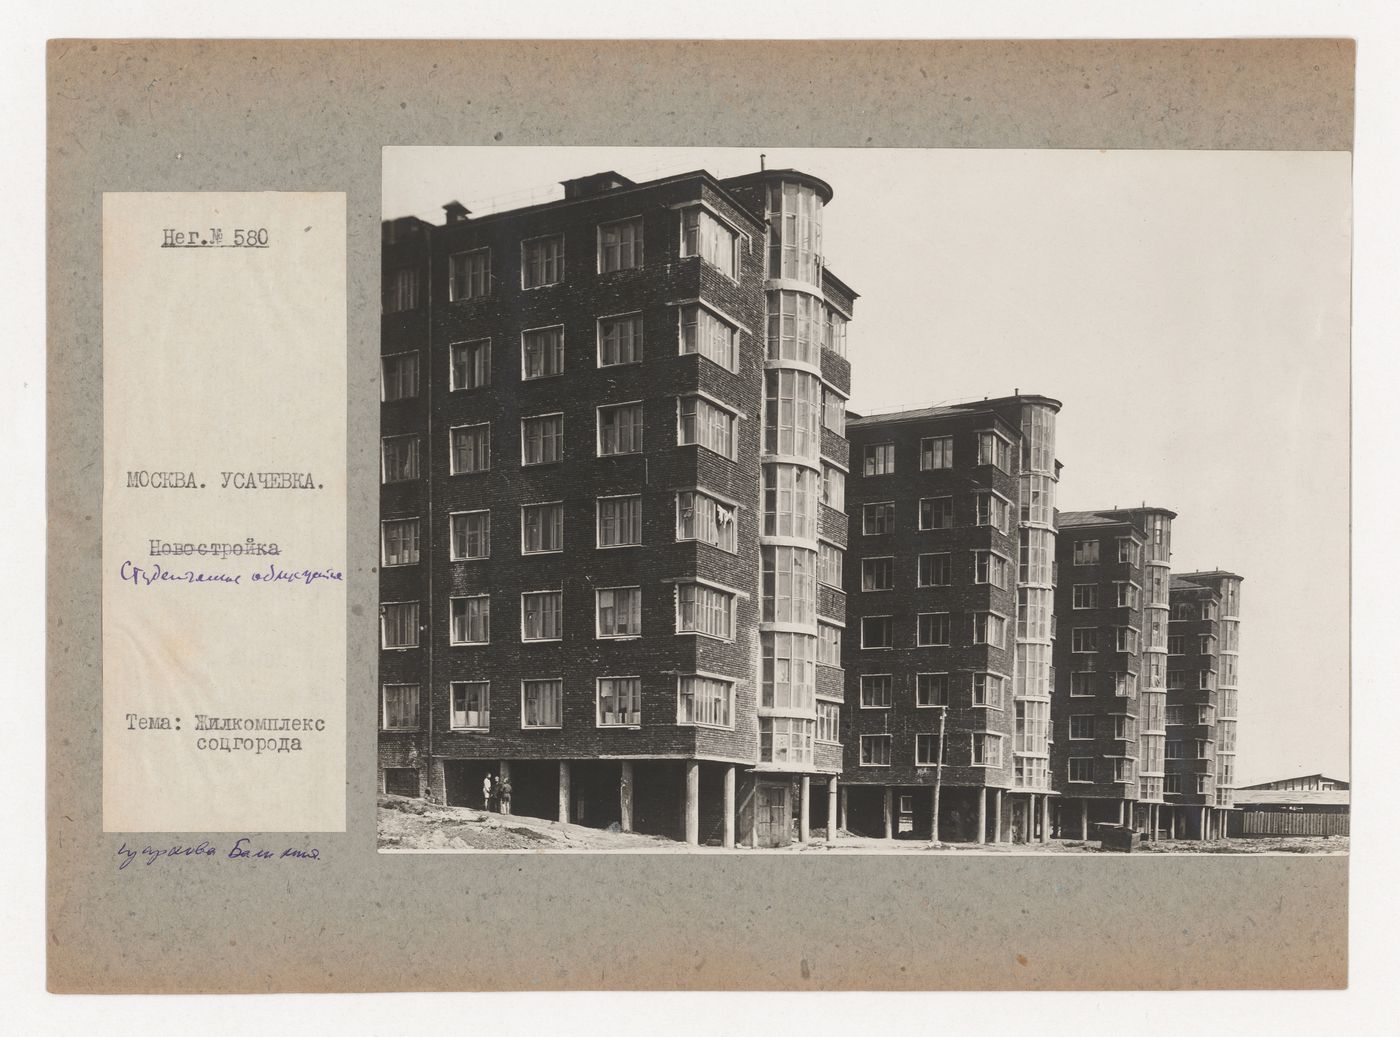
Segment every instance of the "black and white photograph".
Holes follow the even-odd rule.
[[[1340,152],[387,147],[383,153],[379,625],[378,846],[384,852],[595,852],[1338,854],[1348,850],[1348,395],[1350,159]]]

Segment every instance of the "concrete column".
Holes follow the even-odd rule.
[[[1176,840],[1176,822],[1177,808],[1173,807],[1169,813],[1169,839]]]
[[[731,849],[735,847],[735,813],[736,785],[736,768],[732,765],[726,767],[724,771],[723,802],[723,819],[722,844],[724,848]]]
[[[1118,802],[1118,824],[1121,826],[1125,824],[1126,816],[1126,802],[1121,800]]]
[[[883,786],[883,812],[884,838],[888,840],[893,838],[893,795],[891,786]]]
[[[1087,841],[1089,837],[1089,812],[1087,799],[1081,799],[1080,803],[1081,809],[1081,822],[1080,826],[1081,832],[1081,839]]]
[[[839,826],[840,830],[848,830],[847,815],[848,789],[843,787],[839,789]]]
[[[1002,832],[1002,818],[1003,790],[997,788],[994,795],[993,822],[994,829],[992,839],[992,843],[1000,843]]]
[[[810,843],[810,802],[811,798],[810,775],[802,775],[800,782],[799,827],[799,843],[804,844]]]
[[[827,798],[827,839],[828,843],[834,842],[836,838],[838,810],[838,778],[833,776],[828,779]]]
[[[1042,844],[1048,844],[1051,836],[1050,817],[1050,796],[1047,794],[1041,797],[1042,801],[1041,839],[1040,840]]]
[[[985,842],[985,836],[987,813],[987,804],[986,789],[984,785],[978,791],[978,817],[975,843],[981,844]]]
[[[570,765],[568,761],[560,760],[558,766],[559,797],[558,802],[558,821],[566,823],[570,821]]]
[[[634,785],[633,762],[625,759],[621,764],[621,772],[619,792],[620,798],[620,828],[622,832],[631,832],[633,828],[633,793]]]
[[[686,843],[698,846],[699,834],[699,765],[697,760],[687,760],[684,764],[685,772],[684,823]]]

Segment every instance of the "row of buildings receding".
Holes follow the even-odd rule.
[[[440,227],[408,216],[383,224],[380,791],[479,807],[487,774],[510,777],[514,812],[705,842],[773,846],[834,826],[858,834],[974,841],[1081,836],[1102,820],[1178,835],[1216,831],[1232,790],[1240,578],[1228,573],[1170,573],[1171,512],[1160,508],[1063,513],[1056,511],[1055,399],[1026,395],[865,418],[846,414],[852,376],[845,339],[857,294],[827,268],[821,242],[829,185],[798,170],[766,170],[721,181],[702,170],[638,184],[612,171],[565,182],[562,200],[475,218],[455,202]]]

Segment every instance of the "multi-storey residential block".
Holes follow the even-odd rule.
[[[1165,772],[1167,701],[1167,663],[1172,511],[1144,506],[1137,509],[1065,512],[1059,514],[1057,614],[1058,628],[1055,649],[1054,750],[1052,758],[1055,784],[1060,793],[1059,834],[1087,838],[1094,822],[1114,822],[1153,832],[1159,829]]]
[[[1171,617],[1168,641],[1167,762],[1165,798],[1171,809],[1170,826],[1174,834],[1207,839],[1225,835],[1227,814],[1234,806],[1236,735],[1238,700],[1241,577],[1233,573],[1214,571],[1174,575],[1171,582]]]
[[[845,578],[849,627],[844,647],[847,681],[842,826],[860,834],[980,841],[1049,837],[1049,726],[1057,463],[1053,452],[1057,400],[1017,394],[1013,397],[855,418],[848,423],[853,463],[846,501],[851,523]]]
[[[845,405],[851,380],[844,335],[856,294],[825,268],[820,235],[830,186],[796,170],[774,170],[721,181],[702,170],[638,184],[612,171],[565,182],[559,201],[478,217],[452,202],[440,227],[409,217],[384,224],[380,769],[383,790],[479,807],[487,774],[509,775],[514,812],[703,841],[773,845],[810,834],[812,779],[827,783],[816,819],[830,820],[840,771],[841,643],[845,614],[839,575],[845,543]]]

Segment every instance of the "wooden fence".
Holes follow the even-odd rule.
[[[1268,836],[1349,836],[1350,813],[1233,811],[1230,818],[1229,835],[1239,837]]]

